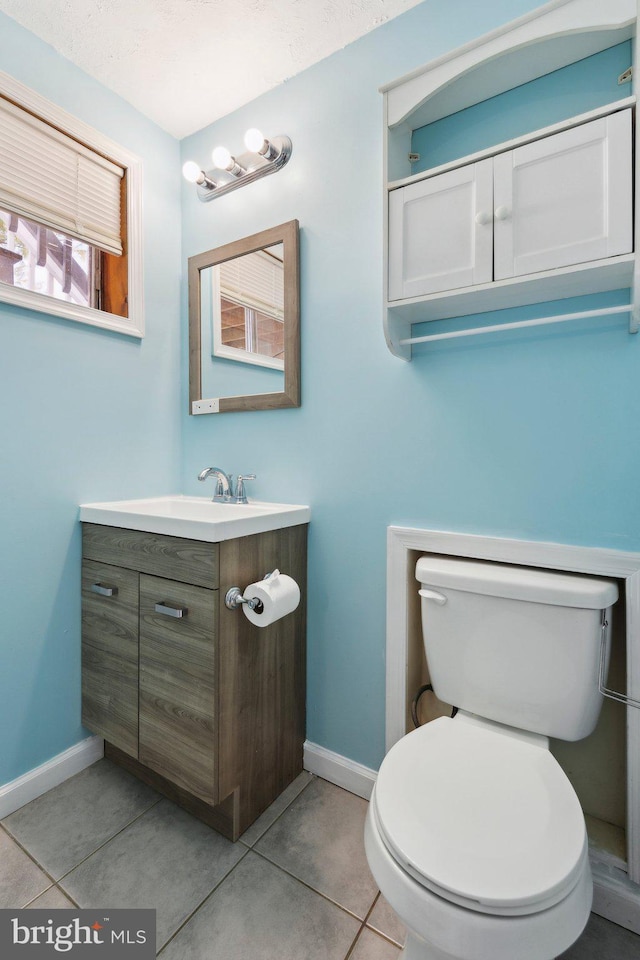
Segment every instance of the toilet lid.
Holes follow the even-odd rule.
[[[418,881],[454,902],[472,901],[487,912],[534,912],[560,900],[572,888],[584,868],[586,833],[583,812],[570,782],[547,748],[545,738],[511,735],[508,729],[460,715],[455,719],[441,718],[425,725],[401,739],[384,758],[375,786],[375,815],[383,841],[400,864]]]

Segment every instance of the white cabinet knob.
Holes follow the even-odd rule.
[[[492,217],[490,213],[486,211],[481,211],[475,216],[475,220],[476,224],[481,225],[487,225],[492,221]]]
[[[495,211],[495,219],[501,221],[505,220],[509,218],[511,212],[508,207],[502,205],[497,207]]]

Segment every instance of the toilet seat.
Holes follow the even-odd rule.
[[[438,718],[401,739],[386,756],[379,773],[372,801],[372,812],[383,843],[400,866],[424,886],[445,899],[475,911],[500,915],[529,914],[543,910],[564,899],[588,867],[588,849],[583,813],[572,786],[547,747],[546,738],[517,731],[461,712],[455,719]]]

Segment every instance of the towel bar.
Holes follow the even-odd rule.
[[[635,308],[632,304],[620,305],[622,306],[607,307],[594,310],[576,312],[546,317],[473,328],[437,334],[402,339],[398,341],[399,345],[406,345],[486,334],[500,331],[553,324],[573,320],[584,319],[621,313],[632,313]],[[633,328],[629,332],[636,332]]]

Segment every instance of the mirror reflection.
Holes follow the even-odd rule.
[[[213,342],[213,356],[284,370],[284,319],[283,244],[278,244],[222,263],[209,269],[211,286]]]
[[[299,324],[298,229],[297,220],[189,259],[190,337],[190,397],[192,413],[299,406]]]

